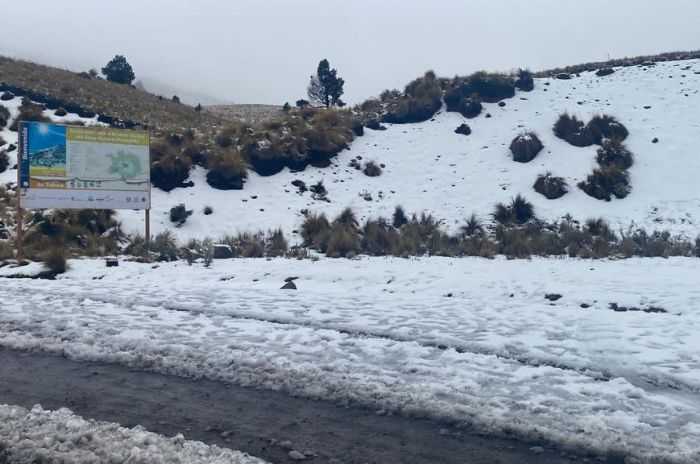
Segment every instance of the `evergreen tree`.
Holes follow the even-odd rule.
[[[337,77],[337,69],[331,69],[327,59],[324,59],[319,62],[316,75],[311,76],[310,82],[307,91],[310,100],[315,103],[326,107],[335,106],[344,106],[345,104],[340,98],[344,92],[343,87],[345,81],[341,78]]]
[[[289,103],[287,102],[285,102],[282,108],[283,112],[289,112],[291,109],[291,107]]]
[[[122,84],[131,84],[135,77],[133,69],[124,56],[120,55],[116,55],[106,66],[102,68],[102,72],[106,77],[110,81]]]

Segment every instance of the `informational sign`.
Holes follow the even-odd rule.
[[[40,122],[20,122],[19,176],[21,208],[111,209],[150,209],[150,179],[149,132],[98,127],[66,126]]]

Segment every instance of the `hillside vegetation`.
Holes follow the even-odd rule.
[[[161,98],[127,85],[118,84],[99,78],[93,78],[86,74],[80,74],[57,68],[0,56],[0,91],[9,91],[18,96],[27,96],[33,101],[45,104],[48,109],[63,108],[69,112],[89,117],[99,114],[104,122],[114,125],[130,127],[135,126],[165,130],[205,129],[222,125],[226,120],[217,115],[203,111],[199,112],[193,107],[171,101],[169,98]]]

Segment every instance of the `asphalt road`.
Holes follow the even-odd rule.
[[[581,452],[574,454],[557,450],[555,445],[544,443],[526,443],[510,439],[478,435],[464,428],[429,420],[381,414],[374,411],[289,396],[284,393],[240,387],[216,381],[187,379],[128,368],[120,365],[75,361],[49,354],[0,349],[0,403],[20,405],[29,408],[38,403],[46,409],[69,408],[85,418],[117,422],[124,426],[142,425],[148,430],[171,436],[181,432],[186,438],[240,450],[275,463],[287,463],[289,450],[312,451],[315,455],[306,462],[320,463],[369,464],[509,463],[530,464],[559,464],[601,459]],[[622,458],[607,456],[606,463],[623,463]],[[543,448],[536,453],[530,449],[536,446]]]

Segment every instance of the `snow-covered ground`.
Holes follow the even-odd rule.
[[[354,208],[360,218],[390,215],[399,203],[409,212],[428,211],[443,220],[446,228],[454,231],[473,212],[488,221],[495,203],[506,201],[519,193],[534,203],[537,216],[551,221],[568,214],[579,220],[601,216],[609,220],[616,231],[634,224],[652,230],[663,230],[694,239],[700,226],[700,198],[695,181],[700,173],[700,159],[694,149],[700,136],[700,60],[659,63],[652,67],[618,68],[615,74],[601,78],[590,72],[570,80],[536,79],[534,92],[519,92],[502,107],[489,103],[480,117],[468,121],[459,114],[441,111],[433,120],[418,124],[388,125],[388,131],[368,131],[335,159],[331,168],[309,168],[299,173],[284,172],[267,178],[251,173],[243,191],[218,191],[207,186],[205,169],[195,168],[190,175],[195,187],[176,189],[169,193],[153,189],[152,232],[173,229],[180,239],[218,237],[227,233],[282,227],[290,239],[301,222],[300,210],[325,211],[332,216],[348,205]],[[555,137],[551,129],[559,114],[567,111],[586,121],[595,114],[608,114],[616,117],[631,131],[627,143],[635,156],[635,164],[630,170],[632,192],[626,199],[604,202],[588,196],[575,186],[595,168],[596,146],[578,149]],[[533,162],[523,164],[512,161],[508,146],[514,137],[525,130],[536,132],[546,147]],[[548,171],[567,180],[571,191],[561,199],[549,200],[532,190],[537,175]],[[291,182],[297,178],[309,185],[323,179],[331,203],[312,199],[309,191],[299,195]],[[357,157],[386,165],[382,176],[371,178],[347,165]],[[194,212],[181,229],[169,222],[168,209],[181,202]],[[118,214],[128,231],[143,232],[143,212],[122,211]],[[462,122],[468,122],[474,132],[466,137],[453,132]],[[10,170],[0,175],[0,183],[16,181],[16,171]],[[20,97],[3,103],[15,118]],[[0,134],[9,143],[16,143],[16,133],[4,129]],[[80,119],[76,114],[53,119],[58,122]],[[205,204],[214,207],[213,215],[203,215]],[[373,200],[364,200],[367,193]]]
[[[0,279],[0,346],[54,352],[74,358],[116,362],[184,376],[202,376],[316,398],[364,404],[379,409],[466,422],[491,432],[560,441],[568,447],[585,446],[601,452],[616,451],[647,461],[691,463],[700,461],[700,303],[700,259],[642,259],[593,261],[566,259],[502,260],[431,258],[413,259],[367,258],[356,260],[217,260],[211,268],[181,262],[155,265],[122,262],[118,268],[106,268],[100,260],[71,261],[72,270],[55,281]],[[279,290],[287,277],[296,277],[297,291]],[[5,267],[0,274],[17,272]]]
[[[264,464],[264,461],[239,452],[184,439],[182,435],[169,438],[147,431],[140,427],[124,428],[114,423],[85,420],[65,408],[55,411],[43,410],[39,404],[29,410],[16,406],[0,404],[0,454],[4,448],[14,464],[44,463],[74,463],[87,464],[116,463],[151,464]]]
[[[467,120],[457,113],[440,112],[431,122],[388,126],[388,131],[368,131],[335,159],[333,168],[309,168],[300,173],[283,172],[271,177],[261,177],[253,173],[242,191],[221,192],[209,188],[205,180],[206,171],[199,168],[192,171],[193,188],[177,189],[169,193],[154,190],[153,232],[174,228],[168,217],[169,208],[181,202],[195,212],[181,229],[173,229],[182,240],[281,226],[289,234],[300,225],[302,208],[336,215],[343,207],[352,206],[361,218],[380,215],[389,217],[398,203],[410,212],[427,211],[444,220],[447,228],[454,231],[473,212],[488,221],[494,205],[520,193],[534,203],[537,216],[551,220],[570,214],[578,220],[602,216],[612,223],[614,231],[634,224],[651,230],[666,230],[695,239],[700,227],[700,195],[695,181],[700,175],[700,160],[696,148],[700,132],[700,60],[662,63],[650,68],[619,68],[614,75],[600,78],[589,72],[571,80],[536,79],[534,92],[519,92],[502,108],[495,104],[485,104],[485,111],[477,119]],[[594,169],[597,146],[579,149],[555,137],[551,128],[564,110],[586,121],[598,113],[616,116],[631,131],[627,143],[635,156],[635,164],[630,170],[632,192],[626,199],[606,202],[589,197],[575,185]],[[522,164],[513,161],[508,147],[512,139],[522,131],[535,130],[546,147],[533,162]],[[548,171],[567,180],[571,191],[561,199],[549,200],[532,190],[537,175]],[[309,185],[323,179],[331,203],[313,200],[309,191],[299,195],[291,182],[297,178]],[[357,156],[387,165],[380,177],[371,178],[347,165]],[[142,213],[128,211],[119,213],[128,230],[143,230]],[[474,132],[469,137],[453,133],[462,122],[468,122]],[[202,212],[204,205],[212,205],[215,213],[207,217]],[[372,202],[362,198],[364,192],[371,194]]]

